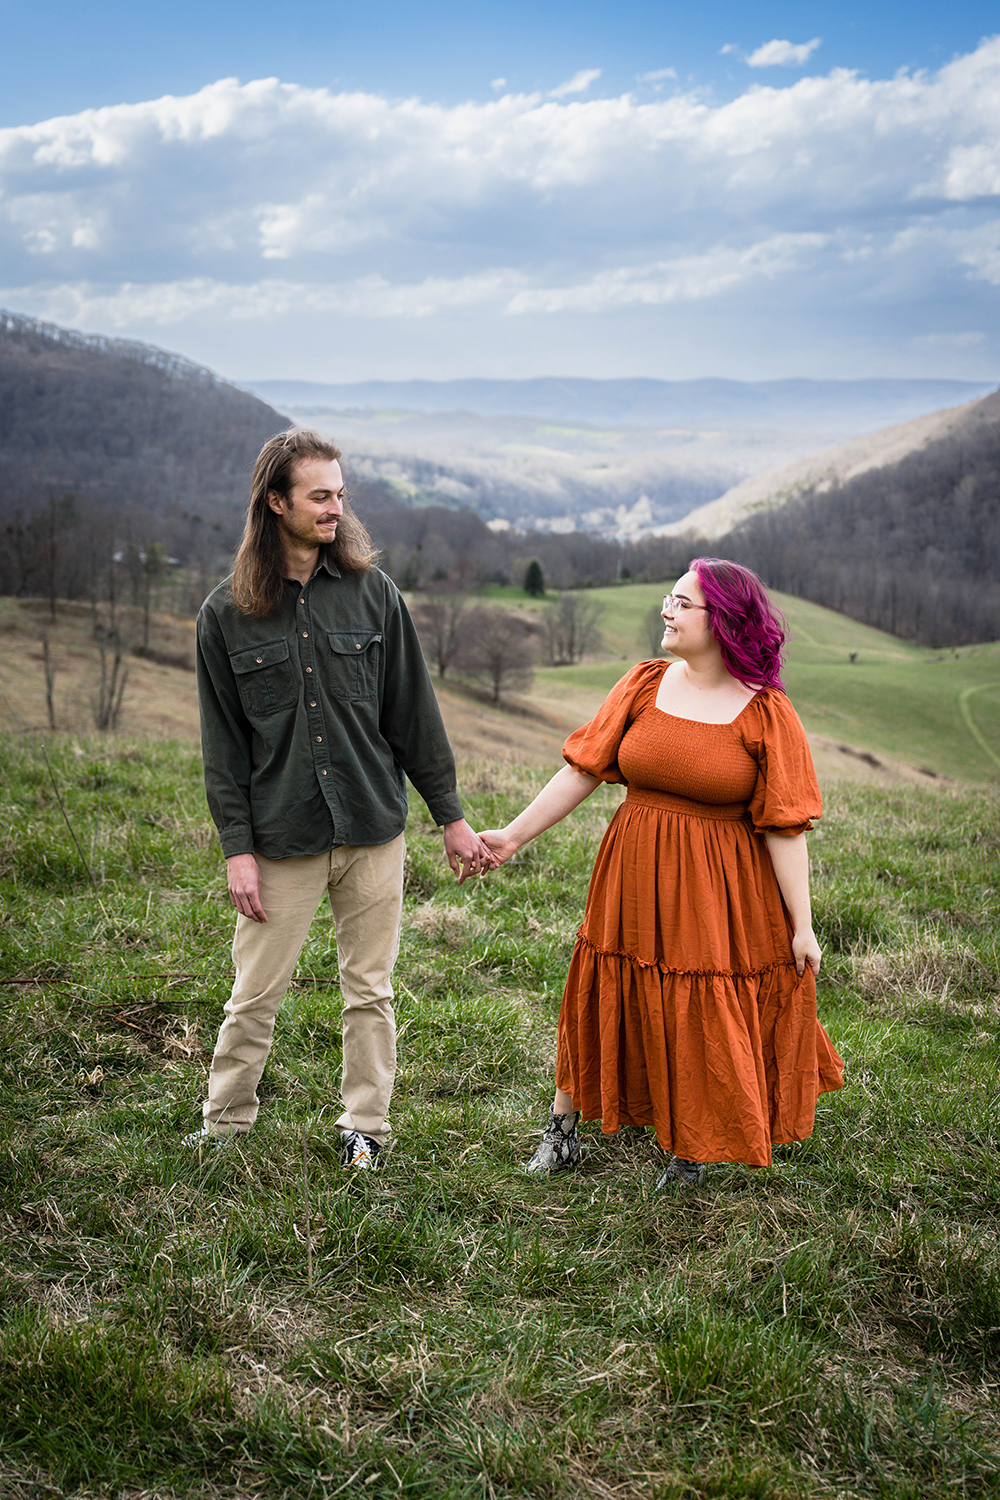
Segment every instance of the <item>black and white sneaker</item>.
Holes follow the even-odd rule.
[[[211,1145],[217,1147],[221,1146],[225,1140],[229,1139],[229,1135],[220,1135],[210,1130],[206,1124],[202,1127],[181,1137],[181,1145],[190,1149],[198,1149],[205,1145]]]
[[[665,1172],[656,1185],[657,1192],[677,1184],[686,1187],[699,1187],[704,1184],[706,1168],[705,1163],[683,1159],[673,1155]]]
[[[358,1131],[341,1131],[343,1145],[342,1150],[342,1164],[347,1167],[359,1170],[376,1170],[381,1147],[379,1143]]]
[[[549,1117],[539,1146],[524,1167],[526,1173],[535,1174],[545,1172],[555,1172],[572,1168],[579,1164],[582,1155],[577,1125],[579,1118],[579,1111],[556,1115],[550,1107]]]

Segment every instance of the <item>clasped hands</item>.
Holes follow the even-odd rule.
[[[481,875],[497,868],[516,852],[517,846],[499,830],[490,830],[478,835],[464,819],[443,826],[445,851],[448,861],[460,884],[473,875]]]

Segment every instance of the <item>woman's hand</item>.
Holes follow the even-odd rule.
[[[518,850],[519,846],[508,836],[504,830],[491,830],[479,833],[480,839],[490,850],[494,858],[496,867],[510,859]]]
[[[798,975],[803,977],[807,963],[814,975],[818,975],[821,961],[821,950],[811,927],[794,933],[792,941],[792,951]]]

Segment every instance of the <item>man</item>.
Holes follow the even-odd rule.
[[[256,1089],[268,1054],[277,1012],[324,891],[334,912],[343,1007],[342,1134],[347,1165],[373,1168],[390,1132],[387,1114],[396,1069],[391,973],[397,955],[401,917],[407,774],[444,830],[444,849],[459,880],[490,867],[493,858],[464,819],[456,790],[454,761],[414,628],[396,587],[376,566],[367,532],[346,509],[339,448],[312,432],[293,429],[268,440],[255,465],[244,535],[231,576],[208,596],[197,619],[197,666],[206,790],[227,863],[229,895],[239,914],[233,948],[236,977],[213,1057],[203,1124],[186,1142],[250,1131],[259,1109]]]

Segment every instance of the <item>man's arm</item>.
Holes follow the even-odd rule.
[[[394,755],[426,803],[436,823],[443,827],[445,850],[450,865],[461,883],[471,875],[495,867],[493,854],[465,820],[457,792],[454,758],[418,637],[403,600],[397,594],[395,606],[387,615],[384,637],[385,655],[380,727]]]
[[[196,666],[205,785],[209,809],[218,831],[225,857],[253,852],[253,839],[250,798],[252,730],[243,711],[224,638],[213,616],[204,610],[199,617],[196,641]]]

